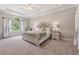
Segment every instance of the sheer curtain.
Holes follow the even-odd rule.
[[[2,17],[2,38],[8,37],[8,18],[4,17]]]
[[[21,29],[21,33],[23,33],[28,27],[28,23],[29,23],[27,19],[25,18],[20,18],[20,20],[21,26],[20,24]]]
[[[20,21],[20,29],[21,33],[25,31],[25,25],[23,20],[21,18]]]
[[[8,37],[9,29],[9,20],[10,19],[7,18],[3,19],[3,30],[4,36],[3,34],[4,38],[7,37]]]

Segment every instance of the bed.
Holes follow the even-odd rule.
[[[28,41],[38,46],[45,41],[50,37],[50,33],[43,32],[39,32],[27,31],[28,32],[24,32],[22,35],[23,40]]]
[[[50,39],[50,27],[45,27],[47,28],[43,27],[44,29],[43,28],[40,32],[40,30],[34,31],[25,31],[22,35],[23,40],[27,41],[34,44],[38,46],[40,46],[40,44],[47,40],[49,37]],[[40,28],[41,28],[41,27],[40,26]]]

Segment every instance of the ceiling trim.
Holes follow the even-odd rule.
[[[49,14],[61,11],[67,9],[75,7],[78,7],[76,5],[72,5],[70,6],[66,6],[62,7],[64,6],[54,9],[48,10],[47,11],[38,13],[34,15],[29,15],[28,17],[31,18],[37,17]],[[4,14],[5,13],[6,14],[7,12],[7,14],[16,16],[28,18],[27,17],[27,15],[23,15],[19,13],[19,14],[15,12],[16,13],[11,12],[13,13],[2,10]],[[38,12],[39,12],[39,11],[38,10]]]
[[[36,15],[29,16],[32,18],[41,16],[53,13],[61,11],[67,9],[72,8],[76,8],[75,4],[74,6],[71,6],[67,7],[69,6],[59,8],[52,10],[51,10],[44,12],[40,13],[35,16]]]

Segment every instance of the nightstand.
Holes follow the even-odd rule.
[[[60,38],[60,32],[58,31],[52,31],[51,36],[52,36],[52,40],[53,39],[59,40]]]

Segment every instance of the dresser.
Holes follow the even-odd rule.
[[[60,32],[58,31],[52,31],[51,34],[52,37],[50,38],[58,40],[60,39]]]

